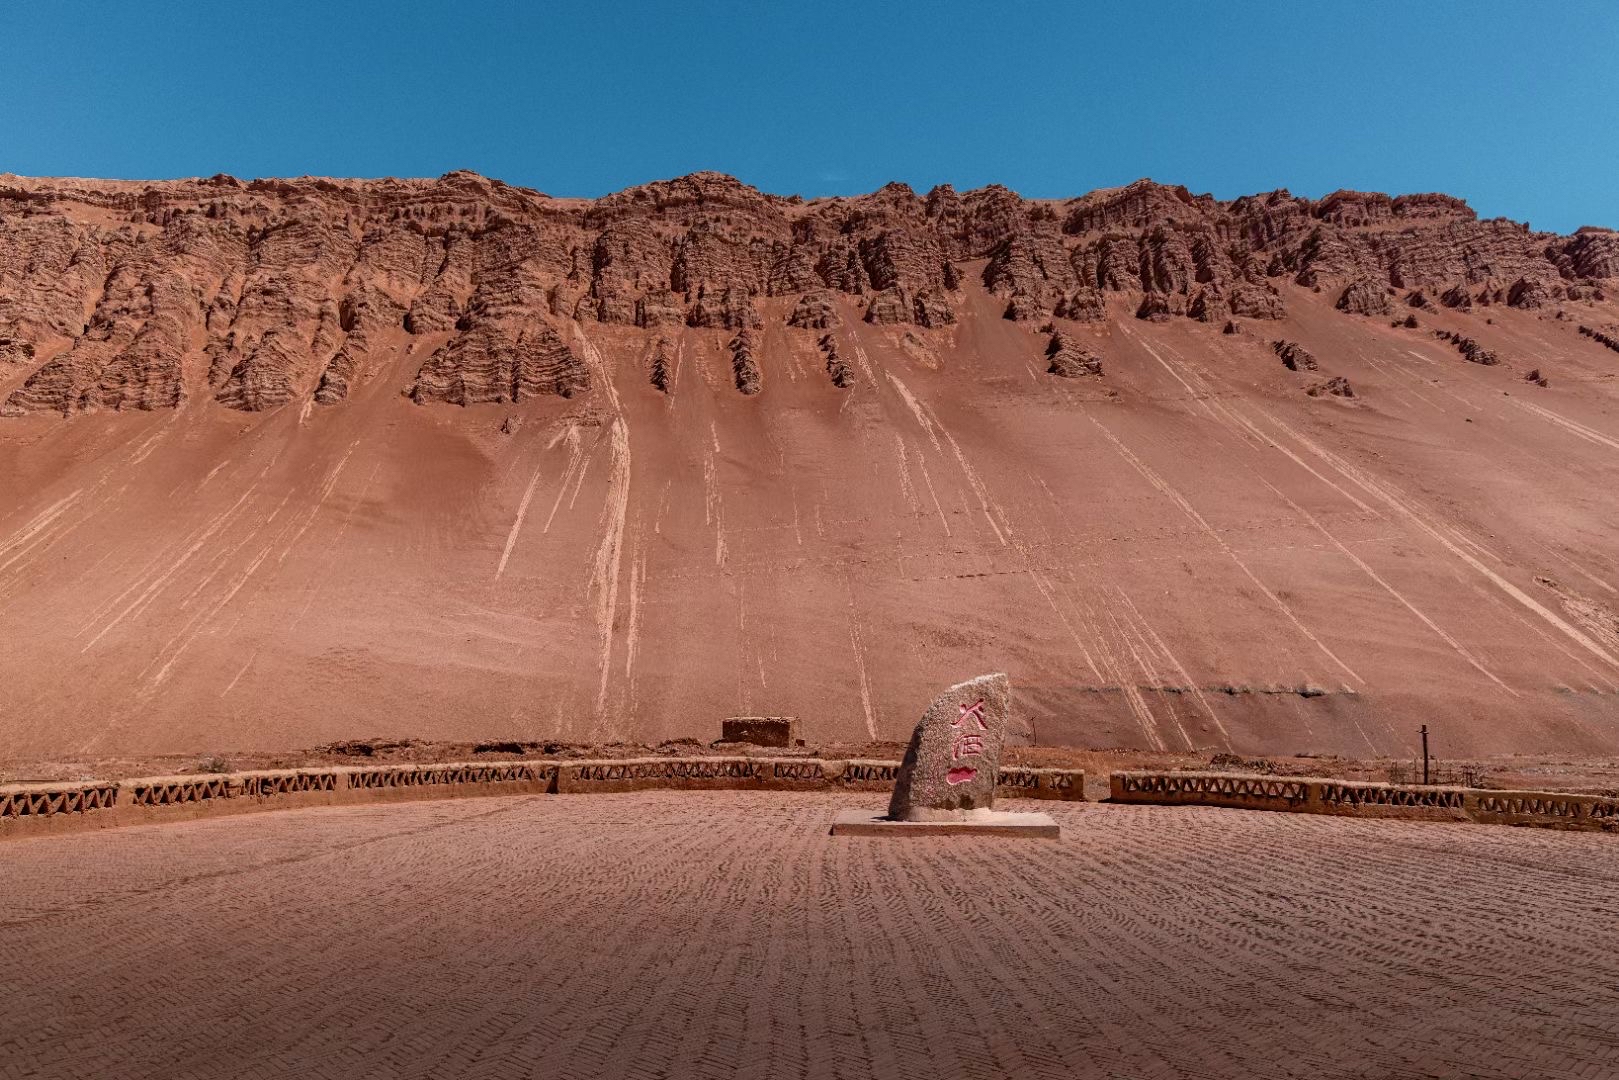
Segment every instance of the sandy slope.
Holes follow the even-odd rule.
[[[633,328],[566,322],[569,343],[599,381],[588,395],[503,405],[415,406],[403,395],[432,342],[397,337],[393,365],[334,410],[295,405],[250,415],[205,404],[155,413],[9,418],[0,427],[0,734],[9,754],[151,752],[292,746],[363,734],[594,739],[713,736],[727,713],[797,713],[816,740],[901,737],[939,684],[1004,667],[1038,742],[1252,751],[1405,752],[1424,721],[1457,753],[1619,750],[1618,355],[1535,311],[1424,312],[1420,331],[1335,311],[1324,297],[1287,285],[1288,318],[1231,337],[1192,321],[1144,322],[1120,305],[1088,336],[1107,361],[1102,379],[1063,380],[1044,374],[1043,337],[998,316],[1003,305],[967,273],[960,322],[942,330],[867,325],[845,297],[837,346],[856,374],[849,391],[831,386],[812,335],[784,328],[785,300],[762,302],[762,394],[736,393],[725,331],[677,329],[671,394],[648,385],[648,335]],[[1312,398],[1267,347],[1271,337],[1297,340],[1355,388],[1355,399]],[[1497,368],[1468,364],[1430,328],[1460,329],[1514,360]],[[1546,389],[1521,380],[1531,363],[1551,377]]]

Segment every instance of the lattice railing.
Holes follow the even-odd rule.
[[[62,814],[79,814],[113,807],[118,801],[119,785],[113,781],[57,787],[34,787],[0,790],[0,819],[50,816]]]
[[[331,792],[338,789],[338,776],[337,772],[298,771],[246,774],[242,780],[244,794],[261,797],[312,792]]]
[[[1356,807],[1400,807],[1462,810],[1464,805],[1463,793],[1460,789],[1351,783],[1321,783],[1319,787],[1319,799],[1327,807],[1345,806]]]
[[[347,773],[347,786],[351,789],[381,789],[447,785],[468,785],[536,782],[543,774],[548,775],[551,767],[541,764],[537,772],[536,766],[522,762],[486,763],[410,766],[359,769]]]
[[[127,785],[132,806],[165,806],[231,798],[240,793],[240,785],[227,776],[217,775],[202,777],[187,777],[132,781]]]

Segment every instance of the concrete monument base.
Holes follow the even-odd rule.
[[[989,810],[967,811],[959,816],[925,821],[895,820],[883,814],[864,810],[851,810],[838,813],[831,828],[831,835],[904,836],[991,835],[1027,838],[1059,838],[1060,826],[1048,813],[1021,813]]]

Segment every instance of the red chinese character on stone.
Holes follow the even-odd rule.
[[[980,699],[970,706],[965,704],[959,705],[960,713],[958,720],[954,722],[952,726],[959,727],[970,717],[977,722],[980,730],[987,730],[987,724],[983,716],[983,711],[985,704],[984,699]]]
[[[982,754],[983,750],[983,735],[964,732],[956,737],[952,747],[952,760],[958,760],[964,757]]]
[[[951,752],[951,761],[958,761],[963,758],[981,755],[984,749],[984,737],[980,734],[968,730],[959,732],[953,741]],[[979,731],[987,730],[988,725],[983,716],[985,701],[980,699],[971,705],[961,704],[958,719],[952,723],[952,728],[961,728],[970,718],[977,723]],[[970,781],[977,775],[978,769],[967,766],[957,766],[949,769],[946,778],[949,785],[958,785]]]

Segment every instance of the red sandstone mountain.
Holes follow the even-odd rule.
[[[1593,228],[1564,237],[1477,215],[1450,196],[1338,193],[1316,201],[1277,192],[1224,202],[1146,181],[1065,201],[1028,201],[1003,188],[918,194],[897,183],[856,199],[770,197],[720,174],[698,174],[586,202],[454,172],[438,180],[194,180],[156,183],[0,178],[0,737],[14,754],[288,746],[364,734],[650,739],[713,734],[727,713],[796,712],[816,740],[902,737],[937,687],[989,669],[1008,669],[1037,740],[1107,745],[1402,754],[1425,721],[1451,752],[1619,749],[1619,394],[1619,233]]]

